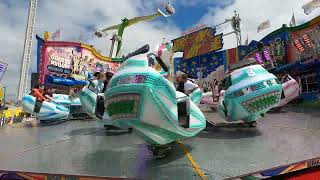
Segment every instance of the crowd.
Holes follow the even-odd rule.
[[[96,93],[102,93],[106,91],[107,87],[108,84],[113,75],[114,74],[110,72],[104,73],[100,72],[96,72],[95,74],[94,72],[93,78],[94,79],[90,80],[90,84],[89,86],[90,90],[91,90]]]
[[[54,90],[54,89],[46,87],[42,85],[38,85],[32,89],[31,90],[30,95],[34,96],[36,99],[36,103],[34,107],[34,112],[39,113],[43,102],[45,101],[50,102],[54,102],[53,96]],[[100,72],[96,72],[95,74],[94,72],[93,79],[89,81],[89,86],[88,86],[93,92],[98,93],[103,93],[107,89],[107,85],[113,75],[114,74],[110,72],[104,73]],[[75,89],[72,88],[69,95],[70,99],[74,99],[76,96]]]
[[[2,126],[6,124],[11,124],[15,121],[20,118],[22,122],[23,115],[25,115],[20,107],[10,107],[12,108],[5,107],[7,108],[2,108],[0,111],[0,126]]]

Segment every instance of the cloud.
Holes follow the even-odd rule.
[[[225,7],[226,5],[230,5],[230,4],[235,1],[233,0],[222,0],[224,1],[218,0],[173,0],[174,4],[175,3],[179,2],[179,5],[182,6],[186,7],[195,6],[210,6],[221,7]]]
[[[123,17],[131,18],[137,16],[146,15],[154,12],[159,4],[150,2],[146,4],[141,0],[124,0],[118,1],[92,0],[88,1],[84,0],[81,1],[77,0],[56,0],[54,1],[48,0],[38,1],[38,6],[35,29],[35,33],[42,36],[44,31],[48,31],[53,32],[60,28],[61,32],[60,40],[71,41],[76,41],[82,31],[87,35],[84,43],[91,44],[102,52],[102,54],[109,55],[110,42],[111,31],[108,38],[96,38],[92,36],[92,27],[102,28],[120,23]],[[0,58],[9,64],[8,70],[5,74],[1,83],[7,87],[7,95],[12,98],[16,96],[18,87],[20,70],[24,41],[25,32],[28,13],[28,1],[23,1],[23,3],[14,3],[10,0],[0,1],[0,10],[1,14],[0,19],[0,40],[5,43],[0,44]],[[168,40],[181,34],[179,28],[175,26],[173,22],[169,20],[164,20],[163,16],[151,21],[142,23],[128,27],[125,31],[123,37],[123,48],[122,52],[125,54],[134,50],[147,43],[152,47],[161,42],[165,36]],[[30,73],[36,71],[36,41],[34,37],[33,44],[32,64]]]
[[[109,32],[107,38],[97,38],[92,36],[92,32],[93,28],[102,28],[120,23],[122,18],[126,17],[130,18],[155,12],[158,7],[162,6],[165,1],[159,0],[152,1],[146,0],[123,0],[119,1],[95,0],[57,0],[53,1],[49,0],[38,1],[38,9],[36,18],[35,33],[42,36],[44,31],[48,31],[53,32],[60,28],[61,30],[61,36],[60,40],[71,41],[76,41],[82,31],[87,35],[84,39],[84,43],[90,44],[102,51],[102,54],[108,55],[110,47],[110,39],[113,32]],[[303,23],[313,18],[319,14],[320,8],[315,10],[308,16],[303,13],[302,7],[308,0],[233,0],[217,1],[219,0],[171,0],[170,2],[182,12],[184,7],[200,6],[203,10],[203,16],[196,24],[206,24],[213,25],[223,22],[226,18],[230,18],[235,10],[240,13],[243,43],[248,33],[250,39],[258,40],[274,30],[279,28],[285,23],[289,22],[294,11],[297,23]],[[0,42],[0,59],[10,64],[4,76],[1,85],[7,86],[8,92],[7,96],[15,97],[17,93],[24,41],[25,32],[28,13],[29,0],[19,1],[19,3],[11,0],[2,0],[0,3]],[[155,44],[162,42],[162,39],[170,40],[178,37],[181,33],[179,26],[179,22],[174,22],[172,18],[160,17],[154,20],[137,24],[129,27],[125,31],[123,37],[123,45],[122,53],[126,54],[142,46],[148,42],[152,49]],[[224,36],[224,48],[228,48],[235,47],[236,44],[234,35]],[[272,27],[260,33],[256,32],[259,24],[269,18]],[[36,41],[34,36],[33,44],[31,73],[36,70]],[[224,32],[231,31],[231,26],[226,26]],[[185,17],[187,22],[189,17]]]
[[[241,22],[242,38],[243,44],[248,34],[249,38],[249,42],[252,40],[259,40],[271,32],[279,28],[284,24],[289,24],[293,13],[295,14],[296,22],[300,24],[312,19],[320,14],[320,8],[316,9],[309,15],[305,15],[301,6],[310,1],[308,0],[265,0],[235,0],[232,4],[222,7],[211,6],[206,14],[202,18],[199,22],[204,24],[215,25],[225,21],[226,18],[230,18],[234,15],[233,11],[236,10],[240,14]],[[224,49],[236,47],[235,35],[224,36],[224,42]],[[257,28],[259,24],[269,19],[271,23],[271,27],[257,34]],[[233,31],[230,25],[224,29],[224,33]]]

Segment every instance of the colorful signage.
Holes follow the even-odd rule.
[[[39,42],[42,43],[39,49],[40,53],[40,69],[40,83],[58,84],[61,83],[64,85],[75,85],[82,80],[91,79],[95,72],[115,72],[120,65],[121,64],[117,62],[113,62],[111,58],[103,56],[100,54],[93,48],[91,46],[79,43],[70,42],[48,41],[43,41]]]
[[[1,81],[4,74],[8,65],[8,64],[1,61],[0,62],[0,81]]]
[[[50,179],[63,180],[61,179],[68,180],[101,180],[105,179],[110,180],[123,180],[127,179],[128,180],[130,178],[118,178],[108,177],[90,176],[86,176],[72,175],[52,174],[39,173],[31,172],[23,172],[5,171],[0,171],[0,175],[1,179],[21,179],[40,180],[46,180]]]
[[[4,88],[0,87],[0,105],[4,104],[3,103],[3,101],[5,94]]]
[[[206,25],[204,24],[200,24],[202,25],[199,25],[193,28],[189,29],[181,34],[183,35],[181,36],[184,36],[191,33],[199,30],[206,27]]]
[[[222,49],[223,45],[222,40],[222,34],[216,35],[215,34],[215,30],[209,27],[207,27],[200,30],[173,40],[173,52],[183,52],[183,57],[184,59],[188,59],[201,55]]]

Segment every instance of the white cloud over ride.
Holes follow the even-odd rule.
[[[39,0],[35,29],[35,33],[42,36],[44,31],[48,31],[53,32],[60,28],[61,30],[61,36],[58,40],[72,41],[76,41],[82,31],[87,35],[83,41],[84,43],[91,44],[102,52],[102,54],[109,55],[110,39],[113,32],[110,32],[108,38],[97,38],[92,36],[92,28],[102,28],[120,23],[122,18],[126,17],[130,18],[143,15],[147,15],[155,12],[158,7],[162,5],[166,1],[158,0],[152,1],[144,0],[66,0]],[[233,11],[236,10],[240,13],[243,43],[248,33],[250,41],[253,39],[258,40],[274,30],[281,27],[284,23],[288,24],[294,11],[297,24],[300,24],[315,17],[320,14],[320,7],[307,16],[303,12],[302,5],[309,1],[307,0],[230,0],[225,1],[197,0],[171,0],[174,6],[178,5],[182,7],[190,7],[199,5],[208,7],[203,12],[204,16],[199,20],[198,24],[204,23],[211,25],[217,24],[222,22],[233,15]],[[2,0],[0,3],[0,58],[9,64],[0,86],[7,86],[7,95],[12,98],[16,96],[18,87],[23,49],[28,10],[29,1],[25,0]],[[179,22],[175,22],[169,17],[164,21],[160,21],[160,18],[148,22],[144,22],[128,27],[125,31],[123,37],[123,48],[122,53],[126,54],[142,46],[147,43],[151,45],[151,49],[163,39],[170,40],[180,36]],[[257,28],[259,24],[269,18],[272,27],[257,34]],[[231,35],[224,38],[224,48],[230,48],[235,46],[235,37]],[[36,41],[34,37],[33,43],[32,64],[30,73],[36,71]],[[223,30],[225,33],[232,29],[230,26]]]
[[[316,9],[309,15],[305,15],[302,6],[311,0],[308,0],[242,0],[235,0],[232,4],[225,7],[211,7],[207,13],[202,18],[199,22],[204,24],[215,25],[225,21],[226,18],[230,18],[234,15],[233,11],[236,10],[240,14],[241,22],[242,39],[242,43],[244,43],[246,39],[248,33],[249,38],[249,42],[252,40],[259,40],[273,31],[279,28],[284,24],[289,25],[293,12],[296,20],[296,25],[298,25],[308,21],[320,14],[320,8]],[[230,48],[236,47],[235,35],[233,34],[231,35],[225,36],[223,40],[225,49]],[[257,29],[260,24],[266,20],[270,20],[270,28],[264,30],[257,34]],[[232,30],[231,25],[225,27],[223,33],[231,32]],[[218,31],[224,28],[224,26],[222,26],[216,30]]]
[[[93,28],[102,28],[120,23],[122,18],[131,18],[143,15],[147,15],[156,11],[158,5],[151,3],[147,6],[141,1],[122,0],[118,1],[92,0],[88,1],[70,0],[57,0],[53,1],[49,0],[38,1],[38,9],[36,18],[35,33],[42,36],[44,31],[54,32],[60,28],[61,30],[61,37],[57,40],[72,41],[76,41],[82,31],[85,33],[84,43],[91,44],[102,52],[102,54],[109,55],[110,39],[113,32],[110,32],[109,36],[102,38],[97,38],[92,36],[92,32]],[[28,1],[22,1],[19,3],[8,0],[0,3],[0,9],[1,13],[0,20],[0,39],[2,43],[0,45],[0,58],[9,64],[8,69],[0,85],[7,86],[7,95],[12,98],[16,96],[19,82],[20,69],[23,51],[24,38],[28,13]],[[126,54],[146,44],[150,44],[151,48],[161,41],[165,38],[168,40],[178,36],[181,32],[169,19],[164,21],[159,21],[159,18],[152,21],[144,22],[128,27],[125,31],[123,37],[123,48],[122,53]],[[36,71],[36,41],[34,37],[33,43],[32,64],[30,73]]]

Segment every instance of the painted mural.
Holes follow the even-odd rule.
[[[184,58],[176,58],[176,69],[197,77],[196,73],[192,73],[198,68],[204,68],[197,62],[205,56],[209,63],[205,65],[212,66],[213,67],[206,67],[203,77],[210,74],[210,70],[215,70],[215,60],[218,59],[219,63],[224,65],[226,71],[229,65],[237,63],[242,60],[251,57],[256,59],[261,64],[267,66],[271,65],[268,69],[279,67],[298,61],[305,61],[319,58],[320,50],[320,16],[300,26],[292,27],[286,27],[285,25],[281,28],[271,33],[258,42],[259,41],[251,41],[249,45],[247,46],[242,45],[235,48],[215,52],[211,52],[205,55],[201,55],[188,59]],[[210,58],[214,54],[214,58]]]
[[[206,78],[211,80],[208,76],[216,70],[220,65],[224,65],[224,70],[227,71],[229,66],[248,58],[254,58],[259,63],[272,72],[278,72],[283,71],[282,69],[292,64],[296,64],[296,67],[301,67],[305,64],[309,64],[310,67],[314,66],[314,63],[320,63],[320,15],[318,17],[304,24],[294,27],[288,27],[284,25],[277,30],[271,33],[259,41],[251,41],[248,46],[243,45],[230,49],[218,51],[212,51],[203,55],[196,55],[196,52],[190,59],[188,54],[180,58],[174,58],[175,66],[175,72],[181,71],[196,79]],[[181,41],[181,45],[176,47],[176,48],[184,49],[183,53],[195,51],[188,45],[187,41]],[[309,89],[305,92],[315,91],[317,88],[315,84],[311,85],[305,85],[301,82],[301,89]],[[317,79],[319,79],[318,84],[318,91],[320,88],[320,75],[316,75]],[[300,70],[296,70],[289,73],[298,73]],[[194,40],[194,44],[202,44]],[[316,74],[320,74],[320,71],[317,71]],[[287,70],[282,73],[288,73]],[[308,88],[304,88],[304,86],[308,86]]]
[[[173,40],[172,39],[173,45],[173,51],[176,52],[183,52],[183,57],[184,59],[188,59],[201,55],[214,51],[216,51],[222,49],[223,45],[222,40],[222,34],[216,35],[215,34],[215,30],[209,27],[207,27],[178,38]]]
[[[111,58],[100,55],[93,47],[80,43],[66,42],[46,41],[42,41],[42,43],[38,50],[40,53],[38,61],[38,68],[40,75],[40,79],[41,83],[59,84],[69,86],[80,84],[85,84],[85,79],[91,79],[95,72],[115,72],[120,65],[120,63],[111,61]]]
[[[196,79],[201,79],[206,77],[219,66],[224,65],[224,58],[225,52],[223,51],[219,51],[221,52],[213,52],[202,55],[186,60],[183,58],[174,58],[175,75],[177,71],[181,71]]]
[[[76,79],[81,79],[90,78],[93,72],[106,72],[110,71],[112,72],[116,71],[117,67],[118,67],[118,63],[113,63],[101,60],[93,56],[92,52],[87,49],[79,47],[56,47],[50,46],[46,48],[47,66],[47,74],[61,74],[72,77]]]

